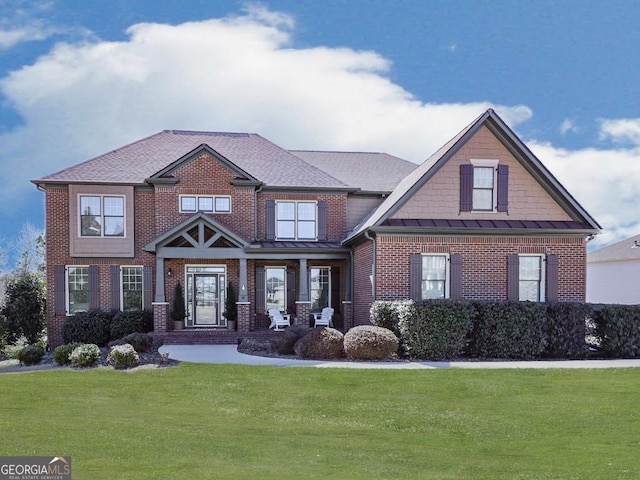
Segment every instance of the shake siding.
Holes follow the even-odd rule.
[[[585,301],[586,263],[586,244],[583,238],[528,238],[488,237],[453,237],[379,236],[377,240],[377,300],[408,299],[410,294],[409,275],[410,255],[420,253],[460,253],[463,259],[462,288],[462,299],[469,299],[503,301],[507,300],[507,258],[509,254],[539,253],[557,255],[559,276],[558,281],[558,302]]]
[[[506,219],[529,220],[556,220],[563,221],[572,219],[536,181],[487,128],[483,127],[395,214],[392,218],[417,219]],[[503,165],[509,165],[508,212],[460,212],[460,165],[469,164],[470,159],[496,159]]]

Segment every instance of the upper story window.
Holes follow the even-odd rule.
[[[499,164],[499,160],[487,159],[471,159],[470,163],[460,164],[460,212],[508,212],[508,177],[509,169],[507,164]]]
[[[276,238],[280,240],[317,240],[317,202],[311,201],[276,201]]]
[[[194,213],[199,211],[209,213],[231,213],[231,196],[191,195],[181,195],[179,200],[180,204],[180,212],[185,213]]]
[[[125,233],[125,200],[124,196],[99,195],[80,195],[80,235],[83,237],[123,237]]]

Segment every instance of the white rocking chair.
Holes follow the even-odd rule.
[[[323,326],[329,327],[333,327],[332,318],[334,313],[334,309],[330,307],[324,307],[320,313],[314,313],[314,327]]]
[[[279,327],[287,327],[291,325],[290,320],[290,314],[283,314],[277,309],[269,309],[268,314],[271,320],[271,324],[270,324],[269,328],[274,328],[274,331],[280,331],[283,329]]]

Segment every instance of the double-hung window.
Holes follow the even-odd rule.
[[[331,269],[328,267],[313,267],[309,269],[309,282],[310,288],[311,310],[313,312],[320,312],[323,308],[331,306]]]
[[[125,201],[124,196],[96,195],[81,195],[79,200],[80,206],[80,233],[82,237],[123,237],[125,234]]]
[[[498,160],[470,160],[473,167],[473,190],[472,199],[474,211],[494,211],[496,204],[496,193],[497,189],[496,180],[496,169],[498,165]]]
[[[543,255],[519,255],[519,301],[531,301],[535,302],[544,301],[544,260]]]
[[[317,240],[317,202],[313,201],[278,201],[276,204],[276,225],[277,229],[276,234],[277,239],[282,240]]]
[[[286,294],[287,290],[286,281],[286,267],[265,267],[265,289],[266,299],[265,303],[267,311],[273,308],[277,309],[282,312],[286,312],[287,308],[287,301]]]
[[[73,315],[80,312],[85,312],[89,310],[89,269],[85,266],[69,266],[66,270],[66,303],[67,307],[66,310],[69,315]]]
[[[422,257],[422,271],[421,298],[425,300],[428,299],[443,299],[449,297],[449,263],[447,254],[424,254]]]
[[[135,310],[139,310],[143,309],[143,268],[139,266],[121,266],[121,307],[123,311]]]

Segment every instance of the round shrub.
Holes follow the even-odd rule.
[[[243,352],[263,352],[267,351],[271,349],[271,343],[267,340],[263,339],[247,338],[243,338],[241,342],[238,347],[238,351]]]
[[[153,330],[153,325],[151,316],[149,313],[142,310],[133,310],[129,311],[116,313],[110,323],[110,339],[112,340],[121,338],[133,333],[140,332],[147,332]]]
[[[106,362],[113,365],[115,369],[129,369],[138,366],[139,362],[139,356],[131,344],[125,344],[121,345],[112,346]]]
[[[321,328],[312,330],[297,341],[294,347],[295,354],[304,359],[328,359],[339,358],[343,356],[343,341],[344,337],[342,333],[335,329],[331,328]]]
[[[142,353],[149,351],[153,346],[153,338],[149,335],[145,333],[131,333],[119,339],[110,342],[108,346],[111,347],[116,345],[131,344],[136,351]]]
[[[279,332],[277,336],[271,340],[272,349],[281,355],[294,355],[294,347],[298,340],[299,340],[313,329],[312,328],[304,325],[292,325],[284,330],[283,332]]]
[[[102,346],[107,344],[110,338],[110,324],[112,316],[109,313],[97,310],[79,313],[67,319],[63,326],[63,338],[66,344],[75,342],[84,343],[90,343]]]
[[[62,345],[55,348],[53,354],[53,359],[60,365],[69,365],[71,362],[69,357],[72,352],[76,348],[82,344],[78,343],[69,343],[71,344]]]
[[[344,336],[344,351],[347,357],[354,360],[385,360],[398,351],[399,341],[393,332],[386,328],[370,325],[362,325],[350,329]]]
[[[100,348],[95,344],[81,344],[73,350],[69,357],[71,364],[76,367],[89,367],[94,365],[98,360],[100,356]]]
[[[44,349],[39,345],[29,345],[20,350],[18,354],[18,360],[25,365],[35,365],[40,363],[45,353]]]

